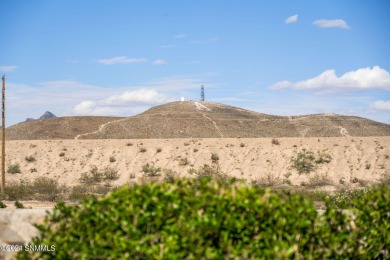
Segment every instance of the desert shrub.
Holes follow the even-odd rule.
[[[60,157],[64,157],[65,156],[65,152],[60,152],[59,155]]]
[[[307,174],[311,172],[315,167],[315,163],[314,165],[315,158],[314,153],[305,149],[301,150],[296,156],[291,158],[292,166],[294,168],[298,171],[299,174],[305,173]]]
[[[325,174],[320,174],[322,175],[317,174],[315,175],[309,179],[309,182],[307,186],[314,187],[325,186],[329,185],[333,185],[333,181]]]
[[[139,147],[139,152],[143,153],[147,151],[147,149],[143,147],[141,147],[140,149]]]
[[[127,145],[125,146],[133,146],[133,143],[129,142],[125,144]]]
[[[119,177],[118,170],[115,169],[110,167],[105,167],[102,174],[103,174],[103,179],[106,180],[115,180],[119,179],[120,175]]]
[[[13,174],[17,173],[21,173],[20,167],[19,163],[14,163],[16,164],[12,164],[8,165],[8,167],[7,172]]]
[[[156,150],[157,153],[160,153],[162,150],[162,148],[158,147]]]
[[[212,153],[211,158],[212,162],[214,163],[218,163],[219,159],[219,158],[218,154],[214,153]]]
[[[159,167],[155,167],[153,163],[151,166],[148,162],[147,164],[142,166],[142,170],[147,177],[151,177],[160,176],[161,174],[161,168]]]
[[[35,168],[31,168],[30,171],[31,173],[36,172],[37,172],[37,169]]]
[[[116,162],[116,158],[114,156],[110,156],[109,160],[111,163]]]
[[[47,177],[39,177],[34,180],[34,181],[31,188],[34,193],[34,198],[41,200],[51,201],[55,201],[55,200],[60,198],[61,197],[61,193],[65,193],[67,191],[66,190],[65,186],[60,186],[57,180],[52,179]]]
[[[23,204],[17,200],[17,202],[16,200],[14,204],[17,209],[24,209],[25,208]]]
[[[244,143],[240,143],[240,147],[245,147],[245,144]]]
[[[179,178],[179,177],[178,173],[170,169],[163,169],[163,176],[164,176],[163,180],[166,182],[170,183],[174,183],[175,180]]]
[[[96,183],[101,182],[104,178],[103,173],[98,170],[97,166],[91,166],[90,172],[89,173],[87,172],[82,173],[80,178],[79,181],[83,183]]]
[[[93,184],[95,183],[99,183],[105,180],[111,181],[112,180],[117,180],[119,177],[118,170],[115,169],[110,167],[105,167],[103,171],[101,171],[94,165],[95,166],[91,166],[90,173],[86,172],[82,173],[80,179],[78,180],[82,183],[89,183]]]
[[[32,244],[50,244],[62,250],[34,252],[19,251],[19,258],[48,259],[118,259],[125,256],[130,259],[287,259],[295,258],[306,259],[387,259],[389,255],[389,238],[387,234],[389,227],[390,190],[384,188],[371,191],[365,195],[363,201],[355,200],[353,214],[346,214],[330,205],[320,216],[311,200],[300,195],[281,191],[277,194],[269,190],[240,184],[226,184],[205,178],[175,181],[171,183],[150,183],[143,185],[136,185],[130,188],[125,186],[103,197],[92,197],[75,206],[69,206],[59,202],[46,219],[45,223],[38,226],[41,236],[33,239]]]
[[[0,208],[6,208],[7,207],[5,203],[2,201],[0,201]]]
[[[93,192],[96,194],[105,194],[112,190],[114,190],[118,187],[114,187],[108,182],[107,182],[102,185],[96,185],[94,188]]]
[[[280,145],[280,143],[278,139],[273,138],[271,142],[272,144],[276,145]]]
[[[83,184],[84,185],[79,185],[73,186],[69,195],[69,199],[73,201],[77,201],[82,200],[89,196],[92,196],[93,187],[92,186]]]
[[[35,162],[36,160],[36,158],[32,155],[28,156],[27,157],[26,155],[25,160],[30,163],[31,162]]]
[[[317,152],[317,157],[315,161],[315,163],[319,164],[330,163],[330,162],[332,159],[332,157],[328,154],[327,154],[324,152]]]
[[[380,179],[380,182],[385,185],[390,186],[390,174],[383,174]]]
[[[367,170],[371,168],[371,164],[367,163],[365,166],[365,170],[366,168]]]
[[[184,157],[179,159],[179,164],[180,166],[184,166],[189,164],[189,161],[187,157]]]
[[[280,184],[280,180],[277,179],[274,175],[275,174],[268,173],[266,176],[262,177],[256,179],[251,181],[251,185],[255,186],[264,187],[270,187],[274,186],[278,184]],[[287,180],[283,183],[288,183],[288,179],[285,179]]]
[[[199,149],[195,148],[194,147],[193,152],[198,152],[198,150]]]
[[[5,198],[9,200],[13,200],[30,199],[33,193],[31,186],[28,182],[22,180],[18,183],[19,182],[7,182],[7,184],[5,187]]]

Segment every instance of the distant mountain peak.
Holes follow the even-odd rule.
[[[50,111],[46,111],[39,119],[55,118],[57,117],[52,113]]]
[[[52,113],[50,111],[46,111],[41,117],[38,118],[41,119],[45,119],[52,118],[56,118],[56,116]],[[37,119],[30,118],[28,118],[24,121],[27,122],[28,122],[36,120]]]

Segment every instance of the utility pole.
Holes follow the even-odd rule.
[[[2,78],[2,176],[1,189],[1,193],[4,197],[5,193],[5,75],[3,75]]]
[[[201,97],[200,101],[205,101],[205,94],[204,89],[204,85],[201,85]]]

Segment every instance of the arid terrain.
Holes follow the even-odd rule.
[[[71,186],[80,184],[81,173],[88,173],[95,165],[100,171],[107,167],[118,171],[119,179],[109,182],[114,186],[142,180],[145,175],[141,167],[147,164],[177,172],[179,177],[195,177],[190,168],[198,169],[205,164],[218,166],[222,172],[237,178],[245,179],[249,182],[255,181],[260,184],[274,186],[281,185],[295,187],[309,187],[323,189],[331,191],[337,189],[359,187],[378,182],[384,177],[390,175],[390,137],[385,137],[333,137],[329,138],[277,138],[278,144],[272,144],[272,138],[235,138],[151,139],[123,140],[75,140],[7,141],[7,152],[6,165],[20,164],[21,173],[6,173],[7,182],[32,181],[39,176],[44,176],[55,179],[64,184]],[[327,163],[316,164],[315,169],[309,173],[299,173],[293,166],[291,159],[304,149],[313,152],[315,156],[322,154],[329,155],[331,160]],[[212,163],[211,154],[216,154],[219,159]],[[29,163],[28,157],[36,159]],[[321,180],[325,183],[315,183]]]
[[[390,136],[390,125],[373,121],[368,119],[352,116],[347,116],[332,114],[323,114],[296,116],[277,116],[264,114],[222,104],[207,102],[186,101],[182,102],[173,102],[154,107],[136,116],[122,118],[114,117],[62,117],[30,121],[17,124],[6,129],[6,140],[13,140],[86,139],[146,139],[191,138],[224,138],[303,137],[332,137],[355,136]]]
[[[70,188],[80,185],[89,185],[82,178],[95,172],[112,172],[119,175],[119,179],[103,180],[99,184],[113,187],[128,183],[144,181],[150,177],[143,167],[149,165],[150,170],[159,169],[156,179],[163,180],[167,174],[173,174],[175,178],[194,177],[207,165],[223,174],[245,180],[249,183],[277,187],[288,187],[292,189],[318,189],[331,191],[362,187],[390,179],[390,125],[357,117],[328,114],[287,117],[267,115],[221,104],[206,102],[187,101],[183,102],[173,102],[154,107],[137,116],[121,118],[113,117],[61,117],[24,122],[7,128],[6,155],[6,167],[19,165],[20,173],[6,173],[7,184],[26,182],[31,183],[39,177],[46,177],[56,180]],[[310,170],[300,169],[295,165],[301,155],[312,158]],[[28,202],[27,206],[44,208],[48,206],[39,202]],[[306,161],[300,166],[305,167]]]
[[[62,117],[24,122],[7,128],[6,153],[6,167],[19,170],[6,173],[6,187],[13,187],[13,192],[20,193],[23,185],[34,183],[40,177],[46,177],[57,182],[67,190],[67,203],[77,203],[79,192],[104,192],[122,184],[150,181],[166,181],[170,178],[193,178],[210,171],[217,171],[220,176],[229,176],[244,180],[249,184],[281,188],[301,192],[327,191],[332,192],[366,187],[383,182],[390,183],[390,126],[363,118],[335,115],[314,115],[294,117],[281,117],[262,114],[224,105],[205,102],[174,102],[152,108],[137,116],[125,118],[105,117]],[[15,200],[2,201],[8,206],[1,211],[0,228],[6,232],[0,235],[0,244],[20,244],[30,240],[38,232],[32,225],[42,222],[46,211],[52,209],[56,203],[50,199],[37,199],[28,195],[19,201],[30,210],[15,210]],[[113,173],[119,177],[92,182],[93,173]],[[312,159],[304,162],[299,156]],[[307,161],[311,165],[305,173]],[[41,189],[47,190],[47,186],[41,185]],[[297,168],[297,161],[303,163]],[[70,198],[76,195],[76,201]]]

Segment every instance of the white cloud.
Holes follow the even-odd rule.
[[[175,38],[178,39],[182,39],[187,37],[187,35],[183,34],[182,34],[175,35]]]
[[[180,100],[181,95],[187,97],[192,95],[190,89],[199,89],[201,84],[205,84],[208,87],[213,87],[212,83],[208,82],[207,78],[213,77],[212,73],[207,74],[181,75],[156,79],[152,81],[137,85],[103,87],[83,82],[72,80],[66,80],[48,81],[31,85],[12,82],[7,82],[7,100],[9,100],[7,116],[7,126],[11,125],[24,121],[27,117],[36,118],[40,116],[46,111],[50,111],[59,116],[85,115],[106,116],[131,116],[142,112],[155,105],[176,100]]]
[[[165,60],[159,59],[156,60],[152,62],[154,63],[151,64],[156,65],[163,65],[168,64]]]
[[[286,24],[293,23],[297,22],[298,20],[298,14],[291,16],[286,19],[285,22]]]
[[[125,56],[117,56],[119,57],[115,57],[106,59],[101,59],[97,60],[98,63],[107,65],[120,64],[138,63],[147,61],[147,59],[143,58],[129,58]]]
[[[0,66],[0,71],[3,73],[7,72],[11,72],[15,71],[18,67],[19,66]]]
[[[348,29],[350,28],[346,22],[342,19],[326,20],[328,19],[318,19],[320,20],[316,20],[312,23],[315,25],[322,28],[335,28]]]
[[[379,100],[372,103],[371,107],[373,110],[377,110],[390,111],[390,100],[387,101]]]
[[[134,104],[134,103],[147,105],[151,105],[163,103],[167,101],[168,99],[165,95],[158,92],[154,89],[149,89],[144,88],[130,91],[126,91],[119,95],[114,95],[107,98],[104,103],[106,103],[112,105],[119,104],[117,105],[124,104]]]
[[[349,71],[339,77],[336,75],[335,70],[327,70],[316,77],[294,83],[289,81],[280,81],[268,88],[275,90],[286,88],[290,88],[300,90],[311,90],[335,92],[346,91],[354,91],[378,89],[385,90],[390,90],[390,73],[378,66],[374,66],[373,68],[362,68],[355,71]]]

